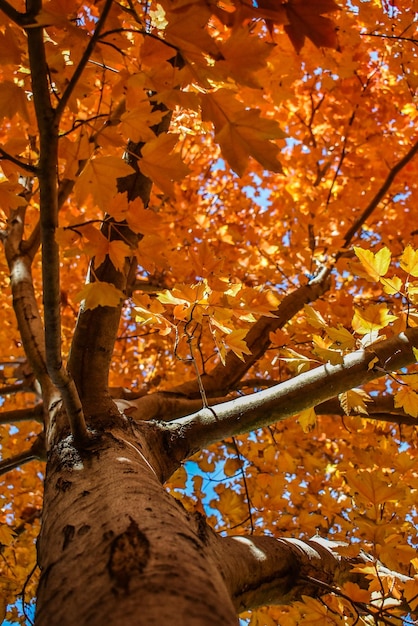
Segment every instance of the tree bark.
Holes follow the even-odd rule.
[[[161,475],[166,473],[158,428],[145,423],[141,432],[152,436],[152,453],[140,431],[135,434],[129,428],[100,436],[90,450],[79,456],[69,437],[51,450],[47,466],[42,529],[38,544],[38,555],[41,572],[35,625],[40,626],[55,624],[62,626],[124,626],[180,624],[186,626],[237,625],[234,606],[225,582],[205,539],[208,528],[201,517],[190,514],[167,493],[161,483]]]

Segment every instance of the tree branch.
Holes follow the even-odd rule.
[[[100,410],[100,404],[106,397],[110,400],[108,385],[109,370],[113,353],[114,345],[117,335],[122,307],[113,307],[103,306],[91,310],[81,309],[74,334],[68,366],[74,378],[79,393],[93,414]],[[144,143],[129,144],[125,161],[133,168],[134,173],[118,180],[118,191],[122,193],[126,192],[130,201],[138,197],[142,199],[144,206],[148,207],[152,184],[151,180],[143,175],[138,166],[138,160]],[[117,271],[108,257],[94,273],[97,279],[110,283],[126,294],[131,273],[136,270],[136,258],[126,265],[124,272]],[[105,220],[102,230],[110,240],[118,238],[123,233],[124,241],[130,241],[134,248],[138,242],[139,236],[128,229],[126,222],[116,223]],[[172,114],[169,110],[159,124],[152,129],[157,136],[168,130]]]
[[[413,158],[418,153],[418,140],[402,159],[391,168],[386,179],[359,218],[353,224],[344,237],[344,248],[347,248],[354,236],[383,199],[389,190],[396,177],[402,170]]]
[[[61,394],[74,439],[78,444],[86,441],[88,437],[82,406],[74,383],[62,364],[61,346],[60,289],[60,271],[59,248],[55,238],[55,232],[58,225],[58,186],[57,173],[58,151],[58,122],[50,100],[50,92],[48,80],[48,68],[46,60],[42,27],[34,27],[27,30],[29,61],[30,65],[34,105],[40,134],[40,157],[38,166],[40,191],[40,227],[42,247],[42,267],[46,363],[49,376]],[[32,0],[27,4],[36,17],[42,6],[41,0]]]
[[[376,575],[387,576],[400,582],[405,582],[412,579],[396,572],[389,570],[369,555],[361,551],[357,557],[341,557],[338,553],[338,547],[348,544],[331,541],[318,537],[305,540],[290,538],[276,538],[264,536],[217,537],[213,542],[213,552],[230,590],[231,596],[238,612],[272,604],[284,605],[301,599],[302,595],[316,596],[323,595],[320,590],[338,591],[338,586],[347,581],[353,582],[364,588],[368,588],[370,582],[365,576],[351,571],[355,565],[366,564],[376,566]],[[360,608],[367,613],[372,607],[365,604]]]
[[[7,411],[0,412],[0,424],[5,424],[16,423],[24,421],[32,421],[43,422],[43,405],[41,403],[33,407],[26,409],[22,409]]]
[[[198,412],[165,425],[171,432],[171,444],[175,450],[176,457],[182,456],[186,458],[198,450],[220,440],[280,421],[332,398],[341,393],[416,362],[413,348],[418,348],[418,328],[414,328],[384,341],[375,342],[366,349],[359,350],[345,357],[342,365],[332,365],[328,364],[318,367],[268,389],[218,405],[214,408],[203,408]]]
[[[26,171],[32,174],[36,174],[37,168],[31,164],[25,163],[14,157],[1,148],[0,149],[0,155],[5,159],[13,163],[25,171]]]
[[[21,466],[33,460],[45,460],[45,441],[43,433],[39,434],[30,448],[24,452],[4,460],[0,461],[0,476],[11,470]]]
[[[70,97],[73,92],[75,87],[91,56],[99,38],[112,5],[113,0],[106,0],[102,12],[98,21],[97,22],[95,30],[72,76],[65,90],[55,111],[56,118],[59,119],[64,111]]]
[[[26,22],[25,18],[25,14],[18,11],[6,0],[0,0],[0,10],[8,17],[14,22],[18,25],[23,27]]]
[[[300,287],[285,297],[275,313],[276,317],[272,318],[263,317],[252,326],[246,338],[246,343],[252,354],[244,356],[244,360],[239,359],[232,351],[227,354],[225,365],[218,363],[210,373],[201,375],[201,382],[208,398],[214,396],[224,396],[235,387],[244,375],[264,354],[270,345],[269,333],[284,327],[286,323],[308,303],[316,300],[327,291],[329,278],[333,267],[344,252],[340,251],[336,254],[332,263],[322,269],[318,275],[306,285]],[[344,250],[348,247],[355,235],[377,207],[389,190],[397,175],[411,160],[418,153],[418,140],[404,157],[390,170],[386,179],[361,215],[347,232],[344,238]],[[152,419],[174,419],[170,411],[165,412],[162,400],[158,395],[165,392],[157,392],[134,402],[136,408],[135,419],[147,420]],[[171,393],[191,399],[200,397],[199,382],[196,378],[183,384],[170,389]]]
[[[13,305],[24,350],[30,366],[39,382],[47,402],[49,397],[53,394],[51,382],[47,371],[43,327],[36,300],[31,271],[31,265],[32,259],[21,253],[21,245],[24,227],[25,208],[16,209],[8,223],[8,229],[4,242],[5,251],[10,273],[10,278],[13,300]]]
[[[392,422],[396,424],[413,425],[418,425],[417,419],[406,413],[400,408],[394,407],[394,401],[392,396],[387,396],[377,397],[373,396],[371,402],[367,402],[367,414],[359,414],[353,413],[352,415],[358,415],[362,417],[379,421]],[[344,417],[346,415],[337,397],[319,404],[315,408],[316,415],[336,415]]]

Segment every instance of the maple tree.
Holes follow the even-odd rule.
[[[237,614],[253,626],[308,624],[413,624],[418,610],[418,437],[418,343],[417,114],[418,65],[415,2],[388,0],[299,0],[151,1],[0,0],[0,233],[4,252],[0,266],[3,300],[0,379],[1,412],[0,618],[27,624],[26,606],[37,600],[36,625],[173,623],[191,626],[237,624]]]

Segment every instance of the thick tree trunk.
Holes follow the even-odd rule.
[[[221,626],[237,625],[237,620],[226,582],[211,555],[210,542],[205,541],[206,525],[199,525],[199,518],[189,514],[162,487],[158,472],[158,460],[149,455],[147,443],[124,431],[104,435],[82,459],[72,446],[70,438],[62,442],[51,451],[47,466],[42,529],[38,544],[38,555],[41,572],[35,626],[122,626],[144,625]],[[158,449],[158,430],[155,436]]]

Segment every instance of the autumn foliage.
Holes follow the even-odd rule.
[[[356,559],[363,549],[371,559],[353,564],[352,576],[334,586],[317,580],[317,591],[282,606],[256,608],[241,615],[253,626],[308,624],[413,624],[418,606],[418,369],[400,350],[387,351],[385,341],[408,337],[418,357],[418,139],[417,135],[418,41],[413,0],[331,0],[245,1],[166,0],[154,1],[0,0],[0,186],[2,322],[0,333],[1,454],[0,514],[0,617],[24,624],[17,597],[29,603],[35,598],[38,575],[34,540],[40,527],[45,450],[54,436],[43,424],[42,406],[59,388],[75,439],[87,432],[77,412],[82,405],[87,426],[100,393],[107,393],[107,369],[110,363],[109,393],[131,420],[179,420],[203,408],[252,395],[295,380],[296,389],[227,437],[216,437],[177,469],[165,486],[189,510],[207,515],[210,525],[223,534],[332,539],[341,557]],[[76,333],[93,343],[95,334],[109,334],[109,354],[97,368]],[[350,355],[361,353],[367,364],[357,379],[349,372]],[[321,379],[298,392],[298,377],[321,367]],[[327,375],[342,365],[348,372],[335,393]],[[37,314],[46,338],[45,352],[32,323]]]

